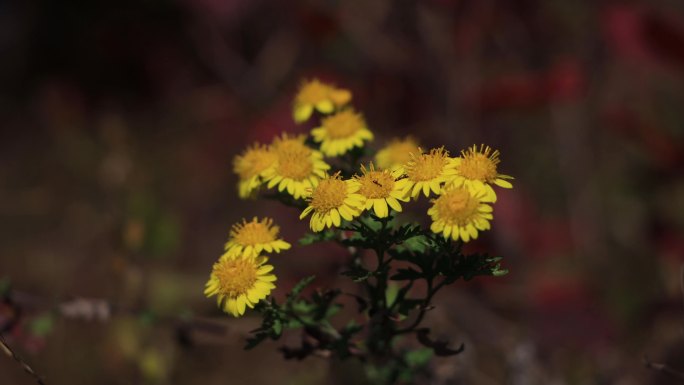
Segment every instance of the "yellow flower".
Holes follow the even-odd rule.
[[[455,173],[455,162],[449,156],[448,152],[442,147],[437,149],[433,149],[428,153],[411,154],[411,160],[404,165],[403,169],[407,177],[407,182],[403,193],[413,198],[417,198],[421,191],[427,198],[431,191],[437,194],[440,190],[441,184],[452,178]]]
[[[389,210],[388,206],[398,212],[403,211],[399,201],[408,201],[403,191],[409,181],[406,178],[397,180],[397,174],[393,174],[388,170],[376,170],[372,162],[367,170],[363,164],[361,167],[362,175],[353,177],[360,187],[359,192],[366,200],[365,209],[368,210],[372,209],[379,218],[383,218],[389,216]]]
[[[323,161],[323,156],[321,152],[311,149],[304,144],[305,136],[289,137],[286,133],[280,137],[275,139],[272,145],[272,149],[276,155],[276,162],[274,166],[264,171],[263,174],[264,180],[268,182],[267,187],[270,189],[277,186],[279,192],[286,191],[296,199],[307,196],[310,190],[317,185],[319,179],[324,177],[326,171],[331,167]]]
[[[229,239],[225,246],[226,254],[228,257],[243,256],[256,256],[263,251],[280,253],[280,251],[289,249],[291,245],[285,241],[278,238],[279,226],[273,224],[272,218],[264,218],[260,220],[255,216],[249,223],[244,218],[241,223],[234,224],[231,229]]]
[[[238,191],[240,198],[248,198],[262,183],[261,177],[264,172],[275,164],[276,158],[275,153],[267,146],[256,143],[253,146],[249,147],[241,154],[235,157],[233,163],[233,170],[239,176],[238,187]]]
[[[510,176],[497,173],[497,167],[500,162],[498,150],[494,150],[488,146],[482,144],[479,149],[474,145],[466,150],[461,152],[461,157],[455,158],[456,164],[456,174],[453,180],[455,186],[467,185],[472,185],[478,188],[484,188],[491,199],[496,202],[496,195],[491,185],[492,184],[505,188],[512,188],[512,184],[505,179],[514,179]]]
[[[403,139],[395,138],[383,148],[379,150],[375,156],[375,162],[378,167],[382,169],[395,170],[399,170],[403,173],[404,171],[402,167],[404,164],[411,160],[411,154],[420,154],[421,151],[417,142],[413,137],[408,136]]]
[[[314,108],[321,113],[328,114],[334,111],[336,107],[342,106],[348,103],[352,96],[349,90],[337,88],[331,85],[320,82],[317,78],[312,80],[303,82],[295,98],[293,109],[293,114],[294,120],[298,123],[308,120],[313,112]]]
[[[341,180],[338,173],[322,180],[313,190],[309,200],[309,204],[300,215],[300,220],[313,212],[310,222],[310,228],[315,232],[321,231],[327,227],[340,226],[342,218],[349,221],[360,215],[363,208],[364,201],[364,197],[358,193],[360,186],[353,180]]]
[[[320,150],[327,156],[338,156],[343,154],[355,147],[363,147],[365,141],[369,141],[373,139],[373,134],[367,127],[365,122],[361,114],[355,112],[351,109],[345,109],[331,116],[324,118],[320,127],[314,128],[311,132],[314,141],[321,143]]]
[[[459,187],[450,186],[442,190],[438,198],[431,200],[432,204],[427,213],[432,218],[431,231],[437,234],[441,233],[446,239],[451,238],[455,240],[461,239],[465,242],[477,238],[478,232],[490,229],[489,220],[493,219],[492,206],[488,204],[493,202],[484,189],[463,186]]]
[[[261,300],[267,297],[275,286],[276,276],[271,273],[273,266],[265,264],[268,259],[263,256],[254,257],[242,256],[231,258],[224,255],[214,265],[209,279],[206,284],[204,293],[208,298],[216,294],[218,306],[228,313],[236,317],[243,315],[247,307],[252,308]]]

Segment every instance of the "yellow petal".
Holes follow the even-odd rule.
[[[325,100],[318,102],[316,105],[316,109],[320,112],[326,114],[331,113],[334,109],[335,108],[333,103],[329,100]]]
[[[509,188],[509,189],[513,187],[511,183],[503,179],[499,178],[498,178],[493,182],[498,186],[504,188]]]
[[[293,116],[295,122],[300,123],[305,121],[308,120],[311,115],[313,111],[313,106],[309,104],[304,104],[306,105],[302,105],[295,107],[295,108]]]
[[[337,209],[332,209],[330,212],[330,214],[332,221],[335,226],[340,226],[341,222],[340,214]]]
[[[386,198],[387,204],[394,210],[398,212],[402,212],[402,208],[398,200],[390,196],[391,197]]]
[[[388,212],[389,212],[387,204],[385,200],[383,199],[374,199],[373,202],[373,208],[375,213],[379,218],[383,218],[388,216]]]

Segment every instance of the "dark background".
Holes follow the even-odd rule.
[[[643,367],[643,355],[684,372],[683,310],[680,271],[684,254],[684,5],[681,1],[443,0],[421,1],[283,1],[233,0],[125,1],[44,1],[0,2],[0,288],[12,284],[13,305],[0,305],[0,321],[8,322],[20,308],[18,323],[4,333],[7,340],[50,384],[295,384],[350,383],[348,367],[316,358],[302,363],[282,361],[273,342],[247,354],[241,350],[244,334],[259,324],[255,316],[232,320],[202,295],[203,285],[233,223],[256,214],[273,216],[292,244],[307,230],[294,211],[270,202],[238,201],[231,159],[254,140],[267,142],[280,131],[307,132],[291,121],[291,100],[302,78],[318,77],[352,90],[354,106],[364,112],[378,147],[391,137],[411,134],[427,147],[444,145],[454,153],[474,143],[487,143],[502,151],[500,172],[516,176],[513,190],[500,191],[492,229],[470,247],[505,256],[510,275],[456,284],[439,295],[428,322],[438,331],[467,344],[464,355],[434,361],[435,384],[672,384],[676,380]],[[279,278],[277,298],[303,276],[317,273],[321,285],[343,285],[336,277],[345,251],[326,246],[294,249],[273,259]],[[7,357],[0,356],[1,383],[30,385],[34,381]],[[76,297],[106,301],[114,310],[101,314],[91,300],[65,311]]]

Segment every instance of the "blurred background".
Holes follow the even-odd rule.
[[[253,141],[268,142],[281,131],[306,132],[310,127],[293,124],[290,105],[301,79],[317,77],[353,91],[353,106],[364,112],[378,148],[391,137],[412,135],[427,147],[444,145],[454,153],[474,143],[486,143],[502,150],[500,172],[515,176],[514,189],[500,192],[492,230],[468,247],[504,256],[509,276],[460,282],[439,294],[428,321],[437,331],[467,345],[465,354],[433,360],[433,384],[673,384],[677,378],[644,367],[644,356],[684,372],[684,312],[680,271],[684,256],[684,2],[672,0],[636,1],[488,0],[368,1],[158,0],[113,2],[30,0],[0,3],[0,294],[0,326],[7,341],[50,384],[299,384],[354,383],[344,377],[349,369],[319,358],[301,362],[283,361],[276,350],[280,343],[267,343],[248,353],[242,351],[245,333],[259,325],[258,317],[228,318],[202,295],[203,286],[234,222],[255,215],[272,215],[292,244],[307,231],[294,210],[266,201],[238,201],[231,159]],[[278,299],[301,277],[317,273],[321,284],[334,285],[346,252],[333,246],[297,247],[273,260],[279,275]],[[35,381],[8,357],[0,356],[2,384],[31,384]]]

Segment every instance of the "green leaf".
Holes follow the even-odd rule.
[[[395,300],[396,300],[400,290],[400,286],[394,283],[390,282],[387,287],[386,291],[385,292],[385,299],[387,304],[393,304]]]
[[[372,276],[372,272],[364,268],[359,264],[353,264],[348,270],[341,273],[343,275],[351,278],[355,282],[362,282]]]
[[[299,296],[305,287],[309,285],[315,278],[315,274],[310,276],[306,277],[301,280],[293,287],[292,291],[288,294],[288,298],[292,298],[293,299]]]
[[[271,336],[275,339],[281,335],[283,327],[282,323],[279,319],[275,319],[277,320],[274,320],[272,328],[271,327],[272,332]]]
[[[302,245],[310,245],[316,243],[330,241],[336,238],[336,231],[326,230],[328,231],[324,231],[316,233],[307,233],[298,241]]]
[[[414,236],[404,240],[398,247],[398,250],[402,251],[413,252],[411,253],[421,254],[425,253],[428,247],[427,238],[423,235],[417,235],[419,236]]]

